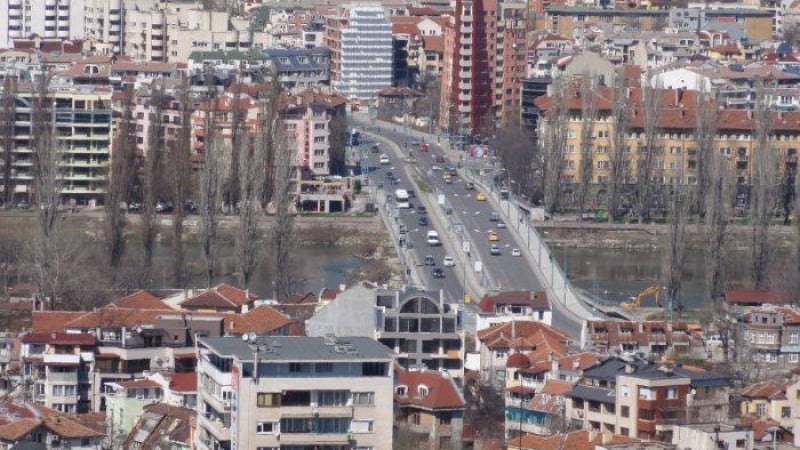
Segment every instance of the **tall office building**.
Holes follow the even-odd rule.
[[[331,49],[331,76],[334,88],[344,95],[351,98],[366,99],[374,98],[379,90],[391,87],[393,70],[392,35],[391,25],[385,16],[385,9],[379,6],[361,6],[349,5],[341,8],[336,16],[326,16],[325,45]]]

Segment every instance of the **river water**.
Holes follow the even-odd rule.
[[[353,255],[356,249],[345,246],[301,245],[293,248],[293,264],[297,280],[296,293],[312,292],[317,295],[322,288],[336,288],[344,282],[348,271],[361,267],[366,262]],[[187,273],[190,287],[204,287],[206,283],[203,270],[204,266],[201,250],[199,244],[187,243],[186,248]],[[217,276],[214,283],[226,282],[239,287],[239,282],[234,272],[233,248],[232,244],[220,244],[218,266],[225,275]],[[250,287],[252,291],[261,296],[271,296],[273,291],[271,273],[267,266],[256,268]],[[158,245],[155,254],[156,264],[162,267],[170,267],[170,248],[166,245]],[[151,281],[154,287],[172,288],[171,269],[159,270],[159,275]],[[269,255],[273,251],[268,244],[261,249],[262,255]]]
[[[663,250],[619,250],[604,248],[561,248],[554,249],[554,256],[558,255],[559,265],[563,267],[565,258],[568,274],[574,285],[603,300],[611,303],[626,300],[648,286],[665,286],[665,259]],[[706,272],[704,251],[700,249],[688,249],[682,272],[681,304],[687,309],[698,309],[708,306],[706,294]],[[748,279],[750,259],[747,251],[734,251],[727,257],[730,286],[750,288]],[[787,250],[781,250],[777,256],[779,261],[788,259]],[[643,306],[655,306],[651,297],[643,300]]]

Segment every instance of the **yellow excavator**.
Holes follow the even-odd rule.
[[[644,289],[635,296],[630,298],[626,301],[622,301],[620,305],[626,308],[637,308],[641,306],[642,299],[648,296],[652,295],[654,298],[656,307],[660,307],[661,305],[660,301],[661,287],[655,286],[651,286]]]

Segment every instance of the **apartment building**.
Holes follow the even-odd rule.
[[[270,69],[277,72],[277,76],[283,89],[289,91],[313,89],[330,83],[331,50],[324,47],[314,47],[312,48],[291,49],[273,48],[265,51],[265,56],[271,63]]]
[[[463,379],[464,339],[463,312],[458,305],[445,302],[443,294],[408,290],[376,289],[358,285],[339,293],[334,301],[321,309],[305,323],[307,332],[310,336],[341,335],[364,336],[378,340],[398,354],[397,364],[404,368],[426,368],[430,370],[446,370],[454,378]],[[343,318],[375,316],[375,320],[352,321]]]
[[[333,87],[340,93],[348,98],[373,99],[380,90],[391,87],[393,71],[392,36],[391,25],[386,18],[386,11],[381,6],[365,6],[347,5],[339,8],[336,14],[325,18],[325,46],[331,49],[331,76]]]
[[[678,355],[684,355],[692,357],[705,357],[705,350],[701,339],[690,332],[686,323],[667,321],[650,321],[636,322],[616,320],[588,320],[586,324],[585,332],[583,336],[582,348],[591,349],[603,353],[613,353],[617,352],[640,353],[645,356],[661,356],[670,357]]]
[[[672,443],[676,445],[679,449],[689,448],[693,450],[715,450],[722,449],[753,450],[754,446],[754,436],[753,431],[732,425],[726,424],[700,424],[696,425],[674,426],[673,430]]]
[[[684,185],[696,183],[697,177],[698,152],[694,139],[697,109],[696,92],[679,89],[664,89],[658,119],[659,130],[658,139],[665,151],[657,157],[650,177],[666,185],[677,183]],[[737,208],[745,205],[752,166],[750,162],[755,151],[760,151],[754,140],[755,121],[751,110],[737,109],[721,109],[717,115],[717,131],[713,144],[715,150],[728,157],[737,185]],[[614,96],[611,88],[600,86],[596,91],[598,118],[594,123],[592,150],[593,167],[592,183],[598,185],[607,183],[611,173],[609,164],[614,124],[610,117],[612,107],[610,99]],[[782,180],[786,171],[795,170],[800,146],[800,133],[795,125],[800,119],[800,112],[774,112],[770,112],[771,132],[767,149],[777,153],[777,158],[782,164],[778,178]],[[637,179],[638,157],[645,146],[644,133],[644,113],[642,107],[642,89],[632,86],[626,90],[626,100],[632,109],[630,125],[627,132],[624,150],[629,161],[617,175],[624,177],[626,185],[631,186]],[[568,124],[564,176],[568,184],[579,180],[581,160],[580,120],[570,120]],[[581,102],[578,94],[571,92],[568,111],[578,119],[581,115]],[[551,109],[549,97],[539,97],[534,103],[544,111]],[[540,137],[551,121],[544,112],[539,121]],[[600,207],[599,197],[592,195],[593,207]],[[658,208],[664,208],[663,198]],[[663,210],[655,209],[656,213],[663,214]]]
[[[741,400],[739,407],[739,411],[742,417],[749,417],[757,419],[765,419],[774,420],[782,426],[793,427],[794,421],[792,406],[797,406],[798,400],[796,396],[798,384],[796,380],[775,380],[756,382],[745,387],[739,393]],[[788,394],[795,394],[795,398],[790,398]]]
[[[195,444],[199,450],[215,450],[223,448],[274,448],[278,447],[303,448],[311,447],[322,450],[342,450],[354,448],[392,449],[393,403],[392,351],[372,339],[360,337],[341,338],[331,337],[260,337],[253,335],[244,340],[237,338],[201,338],[198,344],[198,371],[199,383],[197,428]]]
[[[671,14],[677,19],[672,10],[683,12],[686,9],[670,8],[659,9],[649,8],[609,8],[578,6],[549,6],[544,9],[545,13],[544,24],[549,31],[567,37],[574,37],[576,29],[589,24],[610,23],[622,25],[629,23],[636,23],[640,31],[660,31],[668,21]],[[704,21],[734,23],[740,24],[746,36],[753,41],[767,41],[772,39],[772,13],[766,10],[743,8],[709,8],[704,10]]]
[[[765,305],[760,307],[752,308],[744,317],[743,332],[736,343],[738,360],[755,362],[762,369],[767,372],[793,369],[800,361],[800,313],[793,307],[784,307],[772,305]]]
[[[45,114],[48,120],[55,120],[51,127],[55,133],[55,144],[64,155],[61,165],[61,203],[71,205],[83,205],[92,206],[102,204],[105,196],[108,166],[112,139],[111,132],[111,89],[104,87],[75,87],[54,83],[50,84]],[[23,200],[33,204],[37,200],[33,168],[33,155],[38,131],[32,121],[32,115],[37,114],[33,103],[34,89],[29,85],[17,84],[15,88],[17,99],[13,139],[12,160],[11,180],[8,184],[14,202]]]
[[[282,100],[284,107],[281,113],[284,126],[289,139],[289,145],[295,147],[295,160],[297,164],[304,172],[319,176],[331,175],[330,146],[333,138],[331,124],[335,116],[344,117],[347,99],[339,94],[328,94],[318,90],[302,90],[296,94],[288,94]],[[300,193],[304,210],[336,212],[331,206],[333,199],[325,198],[326,191],[318,189],[309,189],[313,192]],[[340,196],[340,211],[344,210],[344,198]],[[312,207],[311,203],[315,203],[317,207]]]
[[[34,333],[23,336],[22,343],[23,375],[25,379],[31,380],[32,397],[35,402],[58,411],[68,413],[79,413],[89,411],[91,406],[90,385],[90,376],[94,369],[94,353],[96,342],[95,336],[87,333]]]
[[[479,301],[478,308],[476,329],[481,330],[498,324],[510,322],[514,320],[532,320],[551,325],[552,321],[552,313],[546,292],[542,291],[537,292],[529,291],[505,291],[494,294],[487,294]]]
[[[65,40],[89,38],[107,43],[116,54],[120,52],[119,46],[122,36],[122,0],[1,0],[0,9],[3,13],[0,22],[0,41],[5,45],[15,39],[27,38],[34,34],[46,39],[56,39]]]
[[[126,9],[124,17],[124,35],[123,50],[126,55],[137,61],[184,62],[188,60],[191,53],[197,51],[240,51],[245,52],[266,47],[269,41],[269,35],[262,31],[250,31],[249,21],[232,16],[230,11],[215,11],[203,10],[201,3],[177,2],[169,2],[161,4],[138,2]]]
[[[687,366],[658,364],[644,360],[627,360],[616,358],[609,358],[597,365],[584,371],[582,379],[566,396],[572,401],[566,401],[566,418],[579,428],[592,431],[614,433],[645,439],[672,442],[672,425],[722,422],[728,417],[730,379],[726,376]]]
[[[115,434],[127,435],[141,416],[146,406],[161,401],[163,397],[163,392],[159,384],[148,379],[139,379],[137,380],[112,382],[106,384],[105,399],[106,414],[108,426]]]
[[[131,431],[121,443],[122,450],[133,450],[153,448],[159,448],[164,441],[169,441],[171,450],[190,450],[194,449],[193,439],[196,420],[196,412],[192,409],[172,406],[164,403],[155,403],[147,406]]]

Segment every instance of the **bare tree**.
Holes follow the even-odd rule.
[[[272,234],[272,241],[274,246],[275,292],[276,299],[281,299],[290,294],[294,286],[294,272],[291,262],[294,220],[292,208],[293,193],[291,192],[293,176],[295,165],[293,151],[285,138],[279,138],[273,140],[275,159],[275,183],[273,201],[275,216],[274,226]]]
[[[62,179],[59,172],[62,158],[62,152],[56,135],[54,115],[55,109],[54,101],[49,94],[48,87],[50,77],[48,75],[40,77],[32,103],[32,146],[34,151],[33,162],[35,192],[40,229],[43,238],[50,238],[57,224],[57,207],[60,202],[62,186]]]
[[[769,238],[769,220],[776,204],[777,190],[777,151],[769,146],[772,124],[771,114],[768,107],[763,84],[759,83],[756,89],[755,109],[753,113],[754,129],[753,165],[751,175],[751,186],[752,191],[750,209],[750,217],[752,229],[752,274],[755,289],[766,289],[767,277],[772,259],[773,250]]]
[[[341,112],[334,112],[329,125],[330,132],[329,145],[329,165],[331,174],[344,174],[345,170],[345,157],[347,141],[347,119],[345,114]]]
[[[676,308],[680,314],[682,310],[681,296],[683,276],[682,272],[685,259],[685,232],[690,201],[681,191],[680,175],[675,177],[671,188],[670,199],[670,221],[667,236],[668,242],[666,246],[665,264],[666,292],[666,306],[669,317]]]
[[[661,144],[658,139],[660,129],[658,124],[662,105],[663,90],[659,84],[652,88],[648,82],[642,90],[642,96],[644,147],[639,148],[637,175],[637,204],[638,220],[641,225],[649,217],[650,209],[653,203],[654,177],[655,161],[661,153]]]
[[[628,166],[630,159],[627,150],[627,137],[629,129],[629,99],[627,82],[624,72],[620,70],[615,77],[612,102],[611,121],[611,141],[608,151],[608,163],[607,202],[609,223],[613,222],[618,215],[622,191],[627,179]]]
[[[543,198],[544,192],[543,182],[544,162],[542,152],[532,136],[525,130],[517,126],[498,128],[490,146],[496,149],[498,157],[502,165],[507,171],[508,176],[518,184],[520,193],[526,194],[533,203],[537,203]]]
[[[12,206],[14,191],[14,185],[12,181],[12,176],[15,128],[16,118],[16,98],[17,94],[16,75],[7,71],[3,84],[3,92],[0,98],[0,143],[3,153],[3,166],[2,171],[3,183],[2,187],[3,191],[2,201],[5,208],[9,210]]]
[[[206,145],[204,149],[204,163],[200,179],[200,212],[203,256],[206,264],[207,287],[211,287],[216,268],[218,228],[221,215],[222,196],[224,175],[227,169],[227,156],[229,151],[228,146],[217,133],[210,133],[206,138]],[[207,114],[213,114],[210,110]]]
[[[121,115],[118,122],[113,145],[110,173],[108,177],[104,211],[106,248],[109,267],[113,269],[119,268],[125,249],[125,243],[124,230],[126,222],[122,205],[127,204],[130,184],[136,155],[136,144],[135,123],[133,115],[134,93],[132,88],[128,87],[124,93]]]
[[[185,268],[185,257],[183,237],[184,233],[185,207],[191,184],[191,121],[192,107],[190,103],[188,79],[184,77],[175,96],[179,110],[180,127],[177,133],[177,137],[169,142],[167,146],[167,169],[169,186],[173,202],[172,239],[173,279],[178,287],[185,287],[186,283]]]
[[[569,117],[570,87],[569,83],[563,83],[557,79],[551,87],[552,91],[550,98],[550,107],[547,112],[548,120],[544,123],[543,138],[543,146],[545,162],[544,183],[544,198],[545,208],[550,214],[554,214],[560,206],[560,199],[562,188],[562,181],[566,160],[565,156],[566,150],[566,143],[569,126]]]
[[[263,166],[265,169],[264,186],[262,190],[262,204],[266,207],[273,198],[276,180],[276,154],[278,142],[284,138],[281,119],[281,87],[276,71],[266,85],[265,94],[265,105],[259,125],[259,132],[261,132],[264,149],[262,156],[264,160]],[[341,159],[342,169],[344,165],[344,139],[346,132],[346,119],[342,118],[344,129],[344,133],[340,133],[338,129],[331,131],[332,146],[334,138],[341,137],[342,141],[341,150]],[[329,127],[334,128],[334,122]],[[332,154],[331,158],[336,157]]]
[[[252,274],[258,260],[258,248],[259,229],[258,224],[262,209],[261,202],[263,183],[265,172],[263,154],[265,150],[263,143],[263,136],[259,135],[251,147],[249,133],[242,128],[239,132],[244,134],[238,140],[238,147],[233,150],[238,153],[238,175],[240,192],[238,196],[240,201],[239,222],[239,228],[236,243],[236,249],[242,286],[248,288]]]
[[[159,190],[160,171],[163,163],[164,127],[162,117],[166,98],[159,88],[153,86],[150,97],[148,141],[147,150],[144,156],[144,164],[142,174],[142,193],[143,201],[141,219],[142,246],[144,251],[143,274],[145,280],[149,281],[153,265],[153,250],[157,233],[157,226],[155,206]],[[183,206],[177,204],[177,209]]]
[[[589,191],[592,185],[595,149],[593,139],[594,135],[595,123],[597,119],[597,109],[595,88],[597,88],[594,78],[589,75],[589,73],[584,73],[580,87],[581,109],[580,142],[580,163],[577,200],[581,219],[586,210],[586,204]]]
[[[238,150],[241,146],[240,140],[249,138],[241,131],[245,126],[245,121],[247,114],[247,100],[243,95],[244,85],[241,83],[234,83],[231,87],[232,92],[231,107],[231,146],[232,150],[229,171],[226,175],[223,192],[223,203],[228,207],[235,211],[240,199],[239,195],[241,191],[240,187],[239,166],[239,161],[240,153]]]
[[[726,276],[725,271],[726,265],[725,242],[730,214],[731,198],[731,181],[732,177],[730,165],[725,157],[714,152],[708,160],[710,164],[709,170],[710,180],[709,188],[706,194],[708,198],[705,202],[706,216],[705,226],[707,243],[706,250],[706,265],[709,269],[707,277],[707,291],[708,297],[716,302],[724,293]]]
[[[713,181],[711,175],[714,163],[713,156],[715,152],[714,143],[716,138],[718,125],[718,104],[716,96],[703,89],[697,93],[696,102],[696,120],[694,137],[697,158],[696,163],[697,182],[695,198],[695,213],[700,217],[704,217],[707,212],[707,201],[709,197],[707,193]]]

